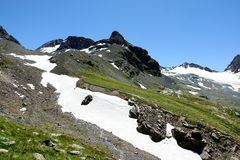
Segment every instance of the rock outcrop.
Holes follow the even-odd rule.
[[[137,126],[137,131],[143,134],[149,135],[153,142],[159,142],[162,140],[166,137],[166,122],[164,114],[160,111],[154,112],[157,110],[152,109],[152,107],[144,105],[145,106],[138,106],[135,104],[134,104],[132,109],[129,112],[129,117],[137,119],[138,127]]]
[[[0,27],[0,38],[2,38],[16,43],[20,45],[19,41],[16,40],[12,35],[8,34],[6,30],[1,26]]]
[[[229,64],[225,70],[226,71],[230,71],[234,73],[239,73],[240,71],[240,54],[236,55],[238,56],[235,56],[231,63]]]

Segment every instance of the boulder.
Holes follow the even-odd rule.
[[[162,140],[166,137],[166,119],[163,113],[155,109],[151,109],[153,108],[149,106],[142,106],[141,109],[138,114],[137,118],[138,128],[137,126],[137,131],[143,134],[145,134],[149,135],[153,142],[158,142]]]
[[[81,105],[88,105],[93,99],[94,98],[90,95],[88,95],[88,97],[87,95],[83,101],[82,101]]]
[[[133,108],[129,110],[129,117],[132,118],[137,119],[139,114],[138,111],[138,109],[135,105]]]
[[[33,155],[35,158],[35,160],[46,160],[43,155],[38,153],[34,153]]]
[[[196,129],[195,129],[192,131],[187,132],[183,130],[180,128],[174,128],[172,131],[173,136],[176,140],[179,146],[181,146],[183,148],[190,150],[199,154],[201,154],[202,153],[204,148],[206,145],[206,143],[202,136],[202,132]]]
[[[55,147],[57,145],[50,140],[45,140],[41,142],[41,144],[49,147]]]

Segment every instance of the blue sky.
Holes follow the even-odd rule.
[[[240,52],[240,0],[139,0],[123,0],[119,1],[109,0],[14,0],[1,0],[0,23],[6,30],[14,36],[27,48],[33,49],[50,40],[60,38],[65,38],[69,35],[83,36],[97,40],[109,37],[113,30],[118,30],[131,43],[142,47],[148,50],[150,55],[158,61],[163,66],[173,66],[178,65],[184,62],[192,62],[218,70],[223,70],[230,62],[234,56]]]

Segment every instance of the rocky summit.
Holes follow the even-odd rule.
[[[237,57],[236,55],[230,64],[229,64],[225,70],[226,71],[230,71],[234,73],[239,73],[240,71],[240,56],[238,53]]]

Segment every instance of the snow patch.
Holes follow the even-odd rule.
[[[138,82],[138,83],[140,87],[140,88],[145,89],[147,89],[145,86]]]
[[[35,89],[35,86],[32,84],[28,83],[27,85],[33,90]]]
[[[20,98],[24,98],[26,96],[19,93],[17,91],[13,92],[18,95]]]
[[[197,84],[203,88],[211,90],[209,89],[212,89],[206,86],[201,82],[197,82],[199,83]]]
[[[119,68],[114,64],[116,63],[111,62],[113,63],[110,63],[113,67],[119,70]]]
[[[187,87],[197,90],[202,90],[200,88],[189,85],[187,85]]]
[[[11,84],[16,88],[19,86],[14,83]]]
[[[136,147],[152,154],[164,160],[201,160],[200,156],[193,152],[182,148],[178,146],[176,141],[173,137],[165,139],[158,143],[153,142],[149,137],[140,133],[136,131],[137,124],[136,120],[128,117],[129,111],[132,107],[128,105],[127,101],[115,96],[108,95],[79,88],[76,88],[76,84],[79,79],[77,78],[71,77],[64,75],[58,75],[48,72],[56,66],[51,64],[46,57],[42,58],[36,55],[35,57],[25,56],[30,60],[36,61],[36,64],[31,64],[32,66],[41,67],[40,69],[47,70],[42,75],[42,79],[41,84],[45,86],[49,83],[53,85],[56,89],[56,93],[60,93],[59,96],[58,102],[62,107],[63,112],[71,112],[75,117],[91,123],[95,124],[104,129],[112,133],[122,139],[132,144]],[[81,107],[81,101],[88,95],[93,95],[93,101],[86,107]],[[171,126],[167,124],[167,134],[171,137]],[[45,67],[50,66],[52,67]],[[43,60],[44,58],[45,62]]]
[[[102,54],[97,55],[100,57],[102,57]]]
[[[108,49],[106,48],[102,48],[98,49],[98,51],[103,51]]]
[[[56,45],[52,47],[44,47],[40,49],[40,52],[49,53],[51,53],[57,50],[60,46],[60,44],[58,45]]]
[[[92,47],[91,45],[90,47],[80,50],[81,51],[89,54],[95,51],[96,49],[97,48],[91,49]]]
[[[20,109],[20,111],[25,112],[27,109],[24,107]]]
[[[197,95],[199,93],[194,91],[189,91],[189,93],[193,95]]]

